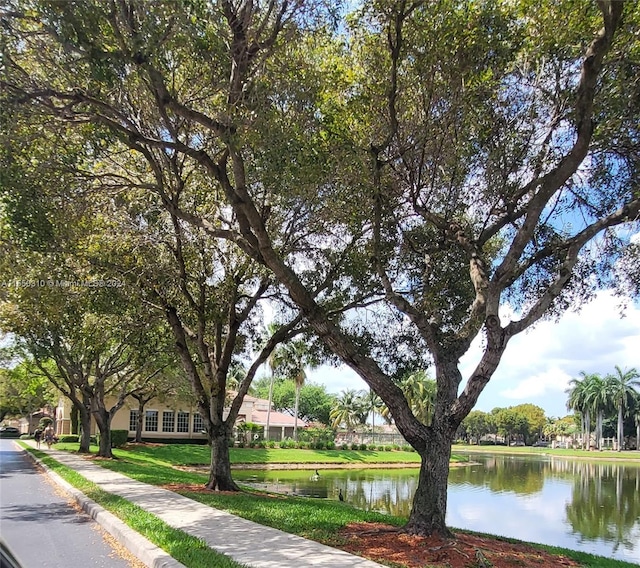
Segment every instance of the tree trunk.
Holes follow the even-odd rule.
[[[590,419],[590,415],[589,411],[585,411],[585,426],[586,440],[584,445],[584,449],[589,450],[590,446],[590,436],[591,428]]]
[[[624,422],[623,415],[623,406],[621,402],[620,404],[618,414],[617,434],[618,442],[618,446],[617,451],[622,451],[623,439]]]
[[[239,491],[240,489],[232,479],[230,463],[229,446],[230,434],[226,425],[222,425],[217,427],[212,427],[211,440],[210,439],[211,451],[211,463],[208,481],[206,487],[211,490],[230,491]]]
[[[71,425],[71,434],[80,434],[80,426],[79,411],[76,405],[73,404],[70,415]]]
[[[136,424],[135,442],[140,443],[142,442],[142,435],[144,414],[144,410],[145,406],[144,402],[140,399],[138,407],[138,412]]]
[[[405,530],[411,534],[424,535],[437,534],[448,538],[452,536],[446,525],[446,516],[449,464],[451,453],[452,435],[445,430],[433,428],[424,450],[420,452],[421,464],[418,486],[414,497],[412,509]]]
[[[83,406],[78,407],[80,424],[80,440],[79,453],[90,453],[91,424],[91,415],[88,409]]]
[[[298,439],[298,414],[299,406],[300,390],[300,386],[296,384],[295,402],[294,415],[294,440],[297,441]]]
[[[110,429],[111,418],[110,413],[104,409],[100,409],[95,412],[96,421],[99,431],[99,447],[98,456],[105,458],[113,458],[111,439],[111,427]]]

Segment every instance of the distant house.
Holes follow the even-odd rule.
[[[207,437],[203,432],[204,427],[202,417],[192,403],[173,399],[168,401],[154,399],[145,405],[142,436],[146,440],[203,440]],[[250,422],[266,428],[268,414],[269,416],[269,439],[278,441],[293,436],[294,426],[294,417],[274,410],[272,406],[270,413],[268,400],[261,399],[246,395],[243,400],[236,423]],[[124,405],[113,417],[111,428],[117,430],[128,430],[131,438],[135,436],[138,414],[138,401],[128,398]],[[71,434],[71,415],[72,403],[65,397],[61,397],[56,412],[56,430],[58,435]],[[97,426],[92,419],[92,434],[98,433]],[[306,423],[298,418],[298,428],[306,427]]]

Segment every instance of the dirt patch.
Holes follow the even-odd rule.
[[[553,555],[524,544],[514,544],[495,538],[483,537],[456,532],[454,539],[443,539],[439,537],[421,537],[408,535],[396,527],[381,524],[367,523],[357,523],[345,527],[339,535],[346,542],[338,547],[346,551],[380,562],[392,563],[410,568],[423,568],[427,566],[437,568],[577,568],[581,565],[565,557]]]

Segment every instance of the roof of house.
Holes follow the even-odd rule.
[[[269,417],[269,426],[293,426],[296,424],[293,416],[272,410]],[[251,414],[251,422],[262,425],[266,425],[267,417],[267,412],[260,410],[253,410]],[[306,422],[299,418],[298,423],[298,427],[306,427]]]

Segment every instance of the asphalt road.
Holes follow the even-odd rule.
[[[71,499],[50,480],[47,475],[39,471],[32,460],[25,455],[12,440],[0,439],[0,536],[21,563],[24,568],[129,568],[142,566],[136,559],[122,557],[116,542],[92,519],[73,505]]]

